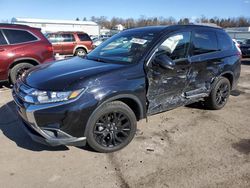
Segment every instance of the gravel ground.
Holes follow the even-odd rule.
[[[118,152],[110,154],[95,153],[87,148],[67,147],[63,146],[54,148],[41,145],[32,141],[21,128],[11,96],[10,89],[0,85],[0,141],[1,145],[0,158],[0,187],[59,187],[63,188],[74,187],[121,187],[125,188],[132,187],[212,187],[233,187],[237,188],[250,187],[250,61],[243,61],[241,79],[237,90],[233,92],[228,103],[224,109],[217,111],[208,111],[197,105],[186,107],[181,107],[168,112],[149,117],[147,123],[144,119],[138,123],[137,137],[124,149]]]

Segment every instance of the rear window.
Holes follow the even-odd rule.
[[[229,50],[233,49],[234,45],[232,40],[227,34],[220,32],[217,33],[219,49],[222,50]]]
[[[202,54],[213,52],[218,50],[218,47],[216,33],[212,31],[197,31],[194,33],[193,40],[193,55],[197,55]]]
[[[78,38],[79,36],[80,41],[91,41],[91,38],[86,34],[77,34]]]
[[[4,45],[7,44],[7,43],[1,31],[0,32],[0,45]]]
[[[4,29],[3,32],[4,30],[5,35],[7,38],[10,44],[14,44],[27,42],[36,41],[37,39],[36,37],[27,31],[23,30]]]

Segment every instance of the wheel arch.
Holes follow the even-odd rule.
[[[16,65],[20,63],[29,63],[35,66],[40,64],[39,61],[35,60],[37,59],[31,58],[17,58],[19,59],[15,59],[11,65],[10,64],[9,69],[11,69]]]
[[[75,54],[77,49],[83,49],[87,52],[85,53],[88,53],[88,48],[84,45],[78,45],[74,48],[73,53],[74,54]]]
[[[228,72],[223,72],[220,76],[227,78],[229,81],[232,89],[234,82],[234,74],[230,71],[226,71]]]
[[[93,111],[88,120],[84,131],[84,135],[86,135],[91,118],[96,111],[104,105],[109,102],[116,101],[120,101],[124,103],[129,106],[134,113],[136,117],[137,121],[144,118],[144,109],[142,104],[139,98],[138,97],[131,94],[121,94],[105,99],[99,103],[94,111]]]
[[[114,96],[107,99],[106,99],[100,103],[99,103],[98,107],[105,104],[105,103],[115,101],[120,101],[124,103],[129,106],[134,113],[135,113],[137,120],[143,119],[144,115],[143,105],[142,104],[140,100],[137,96],[130,94],[121,94]]]

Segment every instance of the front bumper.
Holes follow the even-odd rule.
[[[17,111],[23,123],[23,126],[26,131],[33,140],[40,143],[53,146],[63,145],[78,146],[82,146],[86,145],[86,137],[79,136],[72,136],[69,132],[67,133],[66,131],[62,130],[60,126],[50,126],[50,124],[42,124],[44,125],[38,124],[38,120],[39,120],[45,117],[44,116],[38,115],[34,115],[40,113],[46,111],[60,108],[62,109],[66,104],[67,106],[67,102],[66,102],[51,104],[34,105],[26,103],[21,99],[17,92],[15,87],[14,87],[12,95],[17,106]],[[53,114],[50,115],[53,117]]]
[[[86,137],[76,138],[69,135],[68,136],[67,138],[59,138],[58,136],[58,132],[61,134],[66,134],[63,132],[58,130],[52,129],[44,129],[39,131],[41,131],[49,133],[47,137],[46,138],[37,132],[36,131],[31,125],[26,122],[22,120],[23,124],[23,128],[28,135],[36,142],[46,145],[53,146],[65,145],[72,146],[82,146],[86,145]]]

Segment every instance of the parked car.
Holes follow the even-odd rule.
[[[34,140],[51,145],[72,145],[81,146],[87,143],[95,150],[101,152],[113,152],[126,146],[134,137],[137,128],[137,121],[151,115],[173,109],[180,106],[190,104],[202,100],[208,108],[216,110],[223,108],[227,102],[231,91],[237,84],[240,74],[240,64],[241,55],[226,32],[222,29],[205,26],[191,25],[163,26],[130,29],[122,32],[114,36],[100,45],[84,58],[77,57],[49,64],[45,64],[34,68],[25,74],[15,85],[13,91],[13,97],[18,107],[18,111],[23,120],[25,129]]]
[[[238,51],[242,54],[240,47],[240,43],[235,39],[232,39],[232,40],[234,43]]]
[[[242,54],[243,57],[250,57],[250,39],[245,39],[240,45],[240,47]]]
[[[40,31],[40,29],[29,27],[30,26],[11,24],[0,24],[0,81],[10,81],[13,83],[27,70],[32,67],[39,64],[47,62],[54,61],[53,51],[51,43],[46,39]]]
[[[93,48],[95,48],[108,39],[109,38],[98,38],[100,39],[95,39],[93,42]]]
[[[93,49],[92,42],[92,41],[88,34],[83,32],[58,32],[54,33],[50,33],[46,34],[47,37],[52,44],[53,46],[54,52],[55,54],[66,55],[84,56],[88,53]]]

